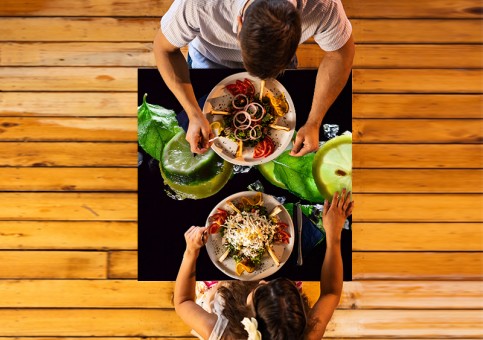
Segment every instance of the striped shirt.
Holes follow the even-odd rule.
[[[161,30],[170,43],[179,48],[188,45],[193,68],[214,68],[218,67],[243,68],[242,57],[239,42],[237,38],[238,25],[237,18],[240,14],[247,0],[175,0],[161,20]],[[301,14],[302,30],[300,44],[312,37],[324,51],[333,51],[339,49],[346,43],[352,32],[352,27],[345,13],[340,0],[298,0],[298,8]]]

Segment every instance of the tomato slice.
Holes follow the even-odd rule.
[[[247,87],[247,91],[246,95],[248,96],[252,96],[255,95],[255,89],[253,84],[249,79],[245,78],[243,82]]]
[[[240,91],[239,87],[235,84],[227,84],[225,87],[230,93],[231,94],[234,96],[240,93]]]
[[[256,158],[266,157],[274,152],[275,148],[275,145],[272,139],[268,136],[267,136],[255,146],[254,151],[253,157]]]
[[[212,234],[216,234],[219,230],[221,226],[220,225],[216,223],[212,223],[209,227],[208,230],[209,228],[209,233]]]
[[[267,144],[265,140],[265,139],[261,141],[255,146],[254,151],[253,157],[255,158],[259,158],[264,157],[265,153],[266,155],[266,150]]]

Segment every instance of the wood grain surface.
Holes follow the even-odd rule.
[[[172,0],[153,1],[73,0],[3,0],[0,13],[0,340],[77,340],[81,337],[99,340],[192,339],[189,328],[176,316],[172,303],[174,282],[137,282],[137,67],[155,67],[151,43]],[[482,6],[479,0],[412,0],[343,0],[356,42],[353,76],[353,186],[356,205],[353,216],[353,282],[345,282],[341,303],[327,329],[326,337],[341,339],[476,339],[481,337],[483,216],[482,129],[483,100],[482,65]],[[300,68],[316,68],[324,54],[311,38],[298,48]],[[304,290],[312,304],[320,293],[318,282],[304,282]]]

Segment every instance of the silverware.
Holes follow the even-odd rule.
[[[298,237],[298,251],[297,264],[298,266],[302,266],[303,262],[302,249],[302,211],[299,203],[296,203],[296,218]]]

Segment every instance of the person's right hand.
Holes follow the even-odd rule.
[[[194,254],[197,256],[200,250],[205,244],[208,236],[207,234],[208,230],[208,226],[205,227],[191,226],[185,233],[184,235],[186,243],[186,252],[190,254]]]
[[[326,199],[324,203],[322,218],[323,218],[323,225],[326,232],[326,237],[327,241],[336,241],[340,240],[341,231],[345,221],[352,213],[354,203],[351,199],[351,192],[347,192],[346,189],[343,189],[341,195],[337,192],[334,194],[332,202],[330,204]]]
[[[186,139],[189,143],[191,147],[191,151],[194,153],[201,154],[206,152],[210,148],[210,144],[209,140],[214,137],[211,127],[208,121],[202,113],[195,116],[190,117],[188,130],[187,132]]]

